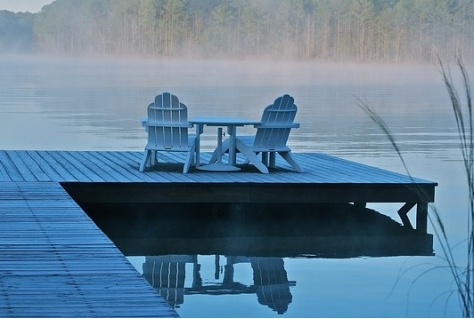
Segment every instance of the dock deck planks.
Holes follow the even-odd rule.
[[[211,172],[201,171],[191,168],[190,174],[182,174],[180,170],[184,159],[177,155],[170,153],[160,158],[167,161],[163,164],[159,163],[157,168],[141,173],[137,171],[143,153],[130,151],[8,151],[2,150],[0,154],[0,182],[15,181],[44,181],[67,182],[154,182],[159,183],[182,182],[191,183],[195,182],[204,183],[222,182],[227,183],[282,183],[323,184],[359,183],[390,184],[411,183],[436,185],[436,183],[416,178],[320,153],[296,153],[295,158],[304,169],[304,173],[299,173],[292,171],[290,166],[281,160],[276,162],[278,167],[269,174],[255,174],[259,171],[247,164],[241,172]],[[204,158],[210,158],[209,154],[204,154]]]
[[[134,268],[114,245],[97,227],[57,182],[2,182],[0,196],[0,308],[0,317],[177,317],[176,313]]]
[[[188,175],[181,172],[184,159],[183,154],[169,153],[160,153],[159,166],[142,173],[137,170],[142,157],[142,152],[126,151],[0,151],[0,182],[39,181],[60,182],[70,193],[76,191],[73,198],[80,203],[116,201],[123,200],[145,202],[275,202],[354,202],[362,203],[375,202],[427,203],[433,202],[436,183],[416,178],[320,153],[298,153],[294,154],[305,173],[294,172],[286,162],[277,157],[277,168],[271,170],[271,174],[261,174],[253,165],[240,165],[242,170],[238,172],[210,172],[198,170],[192,167]],[[210,158],[211,153],[202,153],[203,163]]]

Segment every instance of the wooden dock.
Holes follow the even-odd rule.
[[[286,162],[277,158],[277,169],[271,170],[271,174],[261,174],[252,165],[242,165],[242,172],[209,172],[193,169],[187,174],[181,173],[185,155],[181,153],[170,153],[160,154],[160,163],[154,169],[141,173],[138,168],[143,156],[142,152],[124,151],[0,151],[0,182],[59,182],[79,204],[116,202],[163,203],[345,203],[351,202],[363,206],[370,202],[402,203],[399,213],[404,224],[411,228],[411,223],[406,214],[416,206],[416,229],[426,233],[428,203],[434,202],[436,182],[416,178],[320,153],[298,153],[294,154],[305,173],[294,172]],[[211,153],[205,153],[201,155],[203,162],[210,159]]]
[[[2,219],[0,238],[0,266],[1,272],[0,291],[0,316],[5,317],[161,317],[177,316],[176,312],[152,289],[108,238],[96,226],[79,205],[98,203],[297,203],[352,203],[363,206],[371,202],[386,202],[401,203],[399,214],[405,226],[412,227],[407,213],[416,206],[416,229],[423,234],[427,232],[428,203],[433,202],[437,183],[349,161],[321,153],[295,153],[295,158],[304,169],[304,173],[293,172],[283,160],[277,160],[277,169],[271,170],[270,174],[261,174],[251,165],[241,165],[242,170],[238,172],[207,172],[193,169],[187,174],[181,173],[185,155],[173,153],[160,154],[160,162],[156,168],[143,173],[137,171],[144,153],[131,151],[14,151],[0,151],[0,215]],[[204,153],[201,160],[209,159],[211,154]]]
[[[114,245],[95,225],[57,182],[2,182],[0,196],[0,301],[0,317],[177,317],[176,313],[165,301],[142,277]]]

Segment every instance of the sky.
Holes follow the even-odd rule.
[[[40,11],[43,6],[54,2],[54,0],[0,0],[0,10],[6,10],[14,12],[28,12],[35,13]]]

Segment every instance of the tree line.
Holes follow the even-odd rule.
[[[58,54],[88,54],[122,56],[165,57],[195,57],[266,58],[308,60],[328,59],[339,60],[395,62],[405,61],[420,62],[435,62],[438,56],[445,60],[451,60],[460,55],[469,64],[474,58],[474,0],[204,0],[56,0],[36,14],[0,12],[0,50],[5,51],[9,47],[4,43],[16,43],[19,49],[36,52]]]
[[[0,11],[0,52],[30,51],[32,50],[33,35],[32,30],[33,16],[29,13],[20,13],[14,14],[13,12],[5,11]]]

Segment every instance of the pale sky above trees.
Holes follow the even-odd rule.
[[[0,0],[0,10],[5,10],[15,12],[28,12],[35,13],[41,11],[41,8],[45,5],[52,3],[55,0]]]

